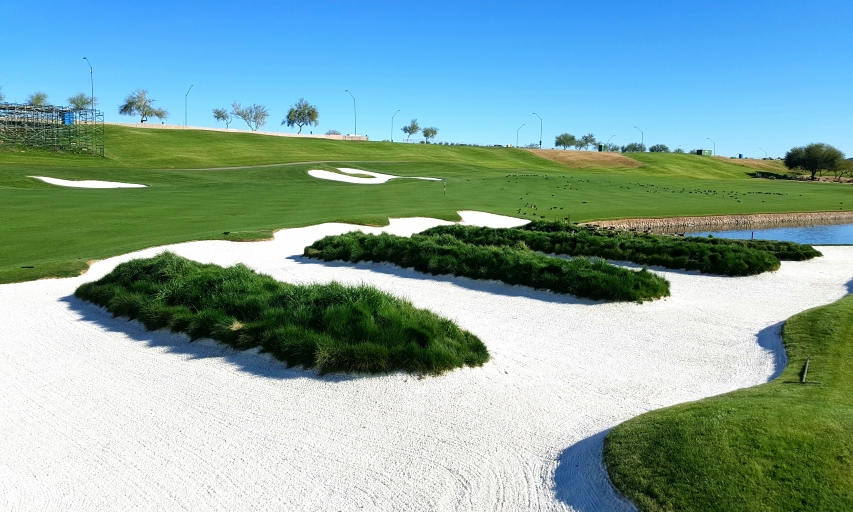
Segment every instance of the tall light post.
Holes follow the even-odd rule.
[[[540,122],[540,134],[539,145],[539,149],[542,149],[542,119],[538,114],[534,112],[533,115],[535,115],[539,118]]]
[[[644,150],[644,135],[643,131],[636,126],[635,127],[637,129],[641,132],[641,145],[643,148],[643,152]]]
[[[765,153],[765,158],[768,158],[768,155],[766,151],[761,148],[758,148]]]
[[[518,144],[519,138],[519,132],[522,127],[526,125],[524,124],[522,124],[517,130],[517,136],[516,147],[518,147],[519,143]]]
[[[391,142],[393,142],[393,138],[394,130],[393,131],[394,125],[394,117],[395,117],[398,112],[399,114],[400,109],[398,109],[392,117],[391,122]]]
[[[95,111],[95,104],[93,84],[93,69],[90,62],[86,56],[82,58],[86,61],[90,68],[90,74],[91,96],[92,120],[94,123]]]
[[[712,139],[708,138],[707,139],[712,142],[713,146],[713,155],[716,156],[715,142]]]
[[[188,100],[187,100],[189,92],[190,92],[193,86],[192,83],[186,94],[185,95],[185,129],[188,125],[187,120],[187,105]]]
[[[357,118],[356,105],[356,101],[354,97],[350,91],[349,90],[344,90],[352,97],[353,101],[354,111],[354,134],[352,135],[357,135]]]

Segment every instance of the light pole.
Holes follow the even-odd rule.
[[[354,111],[354,135],[357,135],[357,118],[356,105],[356,101],[354,97],[350,91],[349,90],[345,90],[352,98],[353,99]]]
[[[517,130],[517,136],[516,147],[518,147],[519,133],[520,129],[524,126],[526,125],[524,124],[522,124]]]
[[[708,138],[707,139],[712,142],[713,146],[713,155],[716,156],[715,142],[712,139]]]
[[[399,114],[400,109],[398,109],[392,117],[391,122],[391,142],[393,142],[393,133],[394,133],[393,129],[394,125],[394,117],[395,117],[398,112]]]
[[[539,149],[542,149],[542,119],[539,115],[534,112],[533,115],[535,115],[539,118],[540,122],[540,134],[539,145]]]
[[[766,151],[761,148],[758,148],[765,153],[765,158],[768,158],[768,155]]]
[[[615,134],[608,139],[607,144],[607,150],[609,153],[610,149],[610,139],[611,141],[614,136],[615,138]]]
[[[643,151],[645,151],[644,144],[644,135],[643,131],[636,126],[634,127],[639,130],[641,133],[641,146],[643,147]]]
[[[186,94],[185,95],[185,128],[186,128],[188,124],[187,121],[187,101],[188,95],[193,86],[192,83]]]
[[[93,88],[93,69],[90,62],[86,56],[82,58],[86,61],[90,68],[90,74],[91,96],[92,118],[93,123],[94,122],[95,112],[95,102]]]

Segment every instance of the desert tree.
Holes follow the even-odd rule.
[[[154,100],[148,97],[148,92],[144,89],[139,89],[128,94],[123,104],[119,106],[119,112],[121,115],[136,116],[140,116],[140,123],[146,122],[149,118],[154,117],[160,119],[167,119],[168,113],[165,109],[153,107]]]
[[[254,104],[243,108],[240,103],[234,102],[232,105],[232,114],[237,117],[245,121],[252,131],[256,131],[261,127],[266,124],[266,120],[269,116],[269,111],[265,106]]]
[[[93,98],[89,96],[84,93],[78,93],[68,98],[68,104],[75,110],[85,110],[90,108],[94,108],[97,103],[97,98]]]
[[[216,121],[220,121],[226,123],[226,129],[228,129],[230,124],[233,120],[233,116],[227,109],[221,108],[213,109],[213,116]]]
[[[46,93],[40,91],[32,94],[27,98],[27,104],[34,106],[44,106],[48,104],[48,97]]]
[[[567,133],[559,134],[555,139],[555,146],[559,147],[563,147],[564,150],[576,144],[577,140],[575,136]]]
[[[301,133],[302,127],[307,125],[309,126],[318,124],[318,120],[319,114],[317,108],[306,101],[302,97],[298,102],[289,108],[286,118],[280,123],[289,127],[298,126],[299,128],[298,133]]]
[[[415,135],[420,132],[420,127],[416,119],[412,119],[409,125],[402,127],[400,130],[407,134],[408,138],[412,138]]]
[[[834,171],[837,169],[844,158],[844,154],[839,150],[832,146],[824,143],[813,143],[806,146],[793,148],[787,152],[784,158],[784,163],[787,168],[792,170],[797,169],[805,170],[811,174],[811,179],[814,180],[817,173],[824,171]]]
[[[327,131],[326,131],[325,135],[341,135],[340,131],[339,131],[335,129],[331,129]]]
[[[619,145],[612,143],[604,143],[603,146],[603,150],[606,152],[618,152],[621,150],[620,149]]]
[[[622,153],[645,152],[646,148],[644,144],[634,142],[621,147],[621,151]]]
[[[595,136],[591,133],[584,135],[580,140],[583,144],[584,149],[589,149],[587,148],[591,145],[595,145],[596,141]]]
[[[669,153],[670,151],[668,147],[664,144],[654,144],[656,145],[652,145],[649,149],[649,152],[654,152]]]
[[[672,151],[674,153],[684,154],[686,152],[680,147],[679,147]]]
[[[427,143],[437,135],[438,131],[438,129],[434,127],[426,127],[421,130],[422,134]]]

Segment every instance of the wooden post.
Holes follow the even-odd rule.
[[[810,360],[808,357],[804,367],[803,374],[801,379],[801,383],[805,384],[807,380],[807,376]]]

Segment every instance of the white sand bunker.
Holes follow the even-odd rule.
[[[78,181],[61,179],[39,176],[29,176],[31,177],[53,185],[76,188],[102,189],[117,188],[146,188],[146,185],[138,184],[115,182],[92,180],[84,180]]]
[[[362,184],[380,184],[385,183],[392,179],[413,179],[433,181],[442,181],[438,178],[422,177],[412,177],[398,176],[356,169],[346,168],[338,168],[339,171],[348,174],[356,174],[365,175],[371,177],[349,176],[325,170],[309,170],[308,174],[316,178],[349,183]]]
[[[784,262],[777,272],[734,278],[655,270],[671,281],[671,298],[643,303],[598,303],[500,283],[422,274],[385,264],[325,263],[299,257],[305,246],[324,236],[352,231],[410,233],[446,222],[424,219],[393,219],[388,229],[332,223],[277,232],[273,241],[245,244],[222,241],[202,241],[151,249],[98,262],[82,277],[0,285],[0,510],[337,510],[406,511],[557,510],[609,511],[630,508],[613,493],[601,463],[603,431],[646,411],[765,382],[785,363],[778,333],[782,321],[800,311],[840,299],[853,273],[853,247],[820,247],[825,257],[803,262]],[[72,296],[79,284],[100,278],[122,261],[154,255],[166,249],[201,262],[231,265],[240,261],[283,282],[370,284],[451,319],[483,340],[493,358],[481,368],[463,368],[439,377],[317,375],[250,352],[239,352],[162,331],[152,332]],[[466,222],[476,222],[478,215],[460,211]]]

